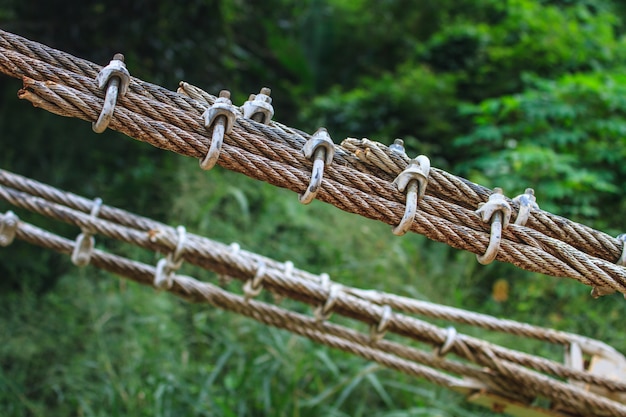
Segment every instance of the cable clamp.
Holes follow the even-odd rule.
[[[71,256],[71,260],[74,265],[81,267],[89,265],[95,244],[95,240],[93,236],[94,232],[90,229],[83,227],[80,234],[77,236]],[[102,199],[98,198],[94,198],[93,205],[89,216],[93,219],[97,218],[102,205]]]
[[[528,219],[532,210],[538,210],[539,208],[538,204],[536,203],[536,199],[533,188],[527,188],[524,194],[521,194],[512,199],[513,203],[519,204],[519,211],[516,218],[515,223],[516,225],[525,226]]]
[[[332,163],[335,151],[334,144],[325,127],[321,127],[303,144],[302,152],[306,158],[313,161],[312,173],[309,185],[304,193],[299,196],[299,201],[303,204],[308,204],[314,199],[318,192],[322,182],[324,169]]]
[[[223,142],[224,134],[228,134],[232,131],[238,112],[236,107],[232,105],[230,98],[230,91],[226,90],[222,90],[212,106],[209,107],[201,116],[204,120],[204,124],[207,129],[212,131],[212,137],[209,149],[205,157],[200,162],[200,167],[206,171],[214,167],[219,157]]]
[[[19,222],[19,217],[9,210],[4,215],[0,215],[0,246],[5,247],[10,245],[14,240]]]
[[[272,100],[271,96],[271,89],[265,87],[261,89],[259,94],[251,94],[248,99],[241,108],[244,117],[266,125],[270,123],[274,114],[274,110],[271,104]]]
[[[409,230],[412,223],[417,212],[417,207],[419,202],[423,197],[428,184],[430,168],[430,161],[428,157],[421,155],[410,161],[407,167],[394,179],[393,183],[400,192],[406,193],[406,202],[404,214],[399,224],[393,229],[393,233],[398,236],[404,235]]]
[[[119,96],[124,97],[127,93],[130,82],[130,75],[124,62],[124,55],[117,53],[113,58],[108,65],[101,69],[96,78],[99,90],[106,90],[104,104],[101,112],[96,122],[92,123],[92,130],[97,133],[101,133],[106,130],[111,120]]]
[[[456,341],[457,333],[456,329],[452,325],[446,329],[447,335],[446,333],[446,338],[443,344],[437,349],[436,353],[437,357],[442,357],[446,355],[451,349]]]
[[[392,314],[392,308],[388,305],[382,305],[382,311],[380,321],[375,325],[370,325],[370,343],[375,343],[383,339],[387,331],[388,326],[391,320]]]
[[[491,228],[489,245],[483,255],[477,255],[478,262],[484,265],[491,263],[496,257],[499,249],[502,237],[502,229],[507,227],[509,223],[511,215],[511,207],[504,196],[501,188],[496,187],[490,196],[487,203],[481,203],[476,211],[482,218],[482,222],[491,222]]]
[[[156,266],[154,281],[154,286],[159,289],[168,289],[172,286],[174,274],[182,266],[187,236],[185,226],[177,226],[177,242],[174,252],[168,253],[166,257],[159,260]]]
[[[267,270],[265,262],[259,260],[257,270],[254,277],[246,281],[243,287],[245,301],[247,302],[251,298],[253,298],[259,295],[263,288],[262,282],[265,276]]]

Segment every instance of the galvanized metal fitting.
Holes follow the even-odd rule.
[[[255,95],[253,94],[250,95],[248,101],[246,101],[242,107],[243,116],[256,121],[260,123],[268,125],[272,119],[274,112],[273,106],[271,104],[272,100],[271,96],[271,90],[266,87],[261,89],[260,93]]]
[[[324,321],[329,319],[332,315],[332,310],[338,298],[341,287],[339,284],[332,283],[328,274],[322,273],[320,276],[320,285],[324,291],[329,292],[325,302],[317,306],[314,310],[314,315],[316,322],[320,323]]]
[[[232,131],[238,112],[236,107],[232,105],[230,98],[230,92],[227,90],[222,90],[213,105],[208,108],[201,116],[204,120],[204,124],[207,129],[212,131],[212,137],[209,149],[205,157],[200,162],[200,167],[206,171],[214,167],[219,157],[223,142],[224,134],[228,134]]]
[[[87,228],[82,228],[81,233],[77,236],[71,256],[71,260],[76,266],[81,267],[89,265],[95,244],[95,239],[93,236],[93,232]],[[98,216],[102,203],[102,199],[96,198],[94,200],[92,208],[90,213],[90,217],[95,218]]]
[[[332,163],[335,151],[334,144],[325,127],[320,127],[304,144],[302,151],[306,158],[313,161],[312,173],[310,183],[305,192],[299,196],[299,201],[304,204],[309,204],[315,197],[321,185],[325,167]]]
[[[11,211],[7,211],[4,215],[0,215],[0,246],[5,247],[10,245],[13,241],[15,237],[19,222],[19,218]]]
[[[539,208],[538,204],[536,203],[536,199],[533,188],[526,188],[525,193],[517,196],[512,200],[514,203],[519,204],[520,208],[515,221],[515,225],[525,226],[528,219],[532,210],[538,210]]]
[[[490,242],[484,255],[477,255],[478,262],[485,265],[491,263],[496,257],[500,246],[502,229],[507,227],[509,223],[511,215],[511,209],[510,205],[504,196],[501,188],[494,188],[493,194],[491,194],[487,203],[482,203],[476,211],[481,217],[483,222],[491,222]]]
[[[101,133],[105,131],[109,124],[111,119],[119,96],[123,97],[127,93],[130,82],[130,75],[124,63],[124,56],[121,54],[116,54],[109,64],[103,68],[98,74],[96,80],[99,89],[106,90],[104,104],[101,112],[96,122],[92,123],[92,130],[97,133]]]
[[[370,326],[370,343],[375,343],[383,339],[387,331],[390,322],[392,317],[392,308],[386,304],[381,307],[383,308],[379,322]]]
[[[404,144],[404,140],[397,138],[399,139],[395,139],[393,144],[389,146],[389,149],[394,153],[404,157],[407,157],[405,150]]]
[[[410,161],[407,167],[394,179],[393,183],[400,192],[406,192],[406,201],[404,214],[399,224],[393,229],[393,233],[399,236],[403,235],[409,230],[412,223],[417,212],[417,207],[419,202],[423,197],[428,184],[430,168],[430,161],[428,157],[421,155]]]

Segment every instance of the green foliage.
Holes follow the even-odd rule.
[[[622,162],[626,154],[626,124],[623,119],[626,112],[626,77],[620,73],[593,72],[565,75],[556,81],[527,77],[528,88],[522,93],[484,101],[478,105],[465,107],[464,111],[473,117],[476,127],[469,135],[459,138],[456,143],[468,157],[466,162],[459,166],[460,173],[477,182],[490,186],[501,186],[512,193],[523,192],[525,187],[534,187],[543,209],[588,222],[595,220],[602,214],[603,220],[596,225],[619,227],[621,220],[618,215],[622,203],[620,198],[621,180],[625,173]]]
[[[624,5],[610,0],[421,0],[348,1],[327,0],[243,2],[236,0],[193,0],[185,3],[136,1],[38,2],[7,0],[0,7],[3,28],[104,65],[115,52],[124,52],[131,74],[174,90],[181,78],[214,93],[228,87],[239,104],[263,85],[272,87],[277,120],[310,131],[325,124],[337,142],[344,136],[366,137],[388,143],[397,137],[404,138],[410,154],[426,153],[435,165],[488,186],[502,186],[510,197],[534,185],[542,208],[603,227],[620,228],[619,215],[625,207],[620,194],[625,146]],[[78,271],[64,258],[17,242],[0,254],[0,414],[6,416],[73,415],[328,416],[484,416],[492,413],[472,407],[452,393],[252,321],[202,305],[190,305],[88,268]],[[623,301],[619,295],[591,301],[586,285],[527,273],[509,265],[478,266],[474,256],[414,235],[394,238],[390,227],[341,212],[318,201],[303,207],[296,195],[218,168],[206,174],[190,161],[108,132],[96,137],[84,122],[59,118],[15,100],[19,82],[0,79],[0,166],[90,197],[175,224],[186,224],[188,230],[281,260],[292,260],[296,266],[315,273],[328,272],[338,283],[378,289],[596,337],[626,352],[620,316]],[[489,340],[561,360],[561,351],[496,333]],[[73,238],[79,231],[19,211],[19,216]],[[509,286],[504,300],[494,299],[494,284],[504,281]],[[153,256],[116,247],[133,258],[154,262]],[[484,338],[484,332],[459,326],[459,330]],[[200,279],[217,280],[214,275],[194,270]],[[309,308],[291,305],[304,313]]]

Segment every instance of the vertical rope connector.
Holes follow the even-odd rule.
[[[258,264],[257,270],[254,277],[246,281],[243,287],[244,297],[246,301],[259,295],[263,288],[262,282],[265,276],[267,270],[265,262],[261,261]]]
[[[477,255],[478,262],[484,265],[491,263],[496,257],[499,249],[502,236],[502,229],[507,227],[509,223],[511,215],[511,209],[510,205],[504,196],[501,188],[496,187],[490,196],[487,203],[481,203],[476,211],[477,214],[481,216],[483,223],[491,222],[491,228],[489,245],[483,255]]]
[[[437,349],[436,354],[440,358],[446,355],[451,349],[456,341],[457,333],[456,329],[452,325],[446,329],[446,338],[443,344]]]
[[[121,54],[116,54],[109,64],[103,68],[97,75],[96,80],[99,89],[106,90],[104,104],[101,112],[96,122],[92,123],[92,130],[97,133],[101,133],[105,131],[110,122],[119,96],[123,97],[127,93],[130,82],[130,75],[124,62],[124,56]]]
[[[383,308],[380,320],[376,325],[370,325],[370,343],[375,343],[383,339],[386,333],[388,325],[391,320],[392,316],[392,310],[390,306],[385,304]]]
[[[187,236],[186,235],[186,230],[184,226],[177,226],[177,243],[174,251],[169,253],[166,257],[159,260],[156,267],[154,282],[154,286],[159,289],[167,289],[171,288],[173,281],[173,277],[176,271],[182,266]]]
[[[14,240],[19,222],[19,218],[11,211],[7,211],[4,215],[0,215],[0,246],[5,247],[10,245]]]
[[[88,265],[90,262],[94,246],[95,246],[95,240],[93,236],[93,231],[87,228],[82,228],[81,233],[77,236],[71,256],[71,260],[74,265],[81,267]],[[102,199],[96,198],[94,200],[90,215],[94,219],[98,216],[102,203]]]
[[[225,287],[231,280],[232,282],[232,277],[229,276],[224,274],[219,274],[218,277],[219,283],[221,287]],[[241,249],[240,244],[236,242],[234,242],[229,245],[229,249],[230,254],[234,256],[238,255]]]
[[[214,167],[219,157],[223,142],[224,135],[231,132],[235,122],[238,112],[236,107],[232,105],[230,98],[230,91],[226,90],[222,90],[213,105],[208,108],[201,116],[204,120],[204,124],[207,129],[212,131],[212,137],[209,149],[205,157],[200,162],[200,167],[206,171]]]
[[[325,167],[331,164],[333,160],[335,152],[334,144],[326,128],[320,127],[305,143],[302,149],[304,156],[308,159],[313,161],[313,165],[311,177],[309,185],[304,193],[299,196],[299,201],[303,204],[309,204],[315,197],[321,185]]]
[[[270,123],[274,114],[274,110],[271,104],[272,100],[271,96],[271,89],[265,87],[261,89],[259,94],[251,94],[242,107],[242,112],[244,117],[266,125]]]
[[[515,223],[516,225],[525,226],[528,219],[532,210],[536,210],[540,209],[536,201],[535,193],[533,188],[526,188],[525,193],[517,196],[512,200],[514,203],[519,204],[519,211],[516,218]]]
[[[419,201],[423,198],[429,180],[430,164],[429,158],[423,155],[421,155],[410,161],[406,169],[399,174],[392,183],[397,187],[398,191],[406,193],[406,201],[404,214],[399,224],[393,229],[393,233],[398,236],[404,235],[410,228],[416,214]]]
[[[340,285],[331,283],[329,275],[323,272],[320,276],[320,284],[323,289],[328,293],[326,300],[323,304],[318,305],[314,310],[314,315],[316,322],[320,323],[324,321],[329,319],[332,314],[332,310],[337,300],[338,295],[341,288]]]

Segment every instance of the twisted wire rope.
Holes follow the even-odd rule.
[[[16,206],[83,228],[88,228],[96,233],[154,251],[168,254],[177,247],[177,235],[175,229],[161,223],[102,204],[98,218],[89,215],[91,201],[0,169],[0,198]],[[463,311],[419,302],[390,294],[362,290],[341,286],[342,291],[337,298],[333,311],[337,313],[372,325],[377,323],[382,314],[380,306],[387,304],[400,311],[422,314],[428,317],[441,318],[565,345],[577,342],[589,354],[611,355],[617,353],[614,349],[600,342],[580,336]],[[322,286],[319,277],[297,269],[289,275],[285,273],[284,264],[268,258],[242,251],[235,253],[226,245],[192,234],[188,234],[188,244],[185,249],[184,260],[192,264],[245,281],[254,275],[261,261],[268,266],[264,279],[265,286],[271,291],[314,306],[324,303],[329,295],[328,290]],[[600,385],[610,389],[626,391],[626,384],[571,369],[559,363],[497,346],[489,348],[503,359],[563,378],[571,378]],[[445,331],[416,318],[396,313],[390,321],[388,330],[418,341],[438,345],[444,344],[446,337]],[[457,345],[452,350],[467,360],[476,361],[476,357],[467,352],[481,351],[485,345],[482,340],[459,334]]]
[[[395,342],[382,340],[373,343],[366,336],[346,327],[326,322],[319,323],[313,318],[256,300],[249,300],[208,283],[199,281],[187,276],[175,275],[170,292],[192,302],[204,302],[254,319],[268,325],[284,329],[322,344],[351,353],[409,375],[421,378],[438,385],[466,393],[476,390],[487,390],[509,398],[528,401],[537,396],[542,396],[581,415],[592,413],[599,416],[626,416],[626,406],[573,385],[558,381],[500,358],[488,343],[477,355],[483,357],[478,361],[484,366],[489,366],[489,371],[436,356]],[[92,258],[92,265],[131,279],[145,285],[153,285],[154,267],[95,249]],[[20,221],[15,237],[29,243],[48,248],[64,254],[71,254],[74,242]],[[467,381],[442,372],[437,369],[471,378]]]

